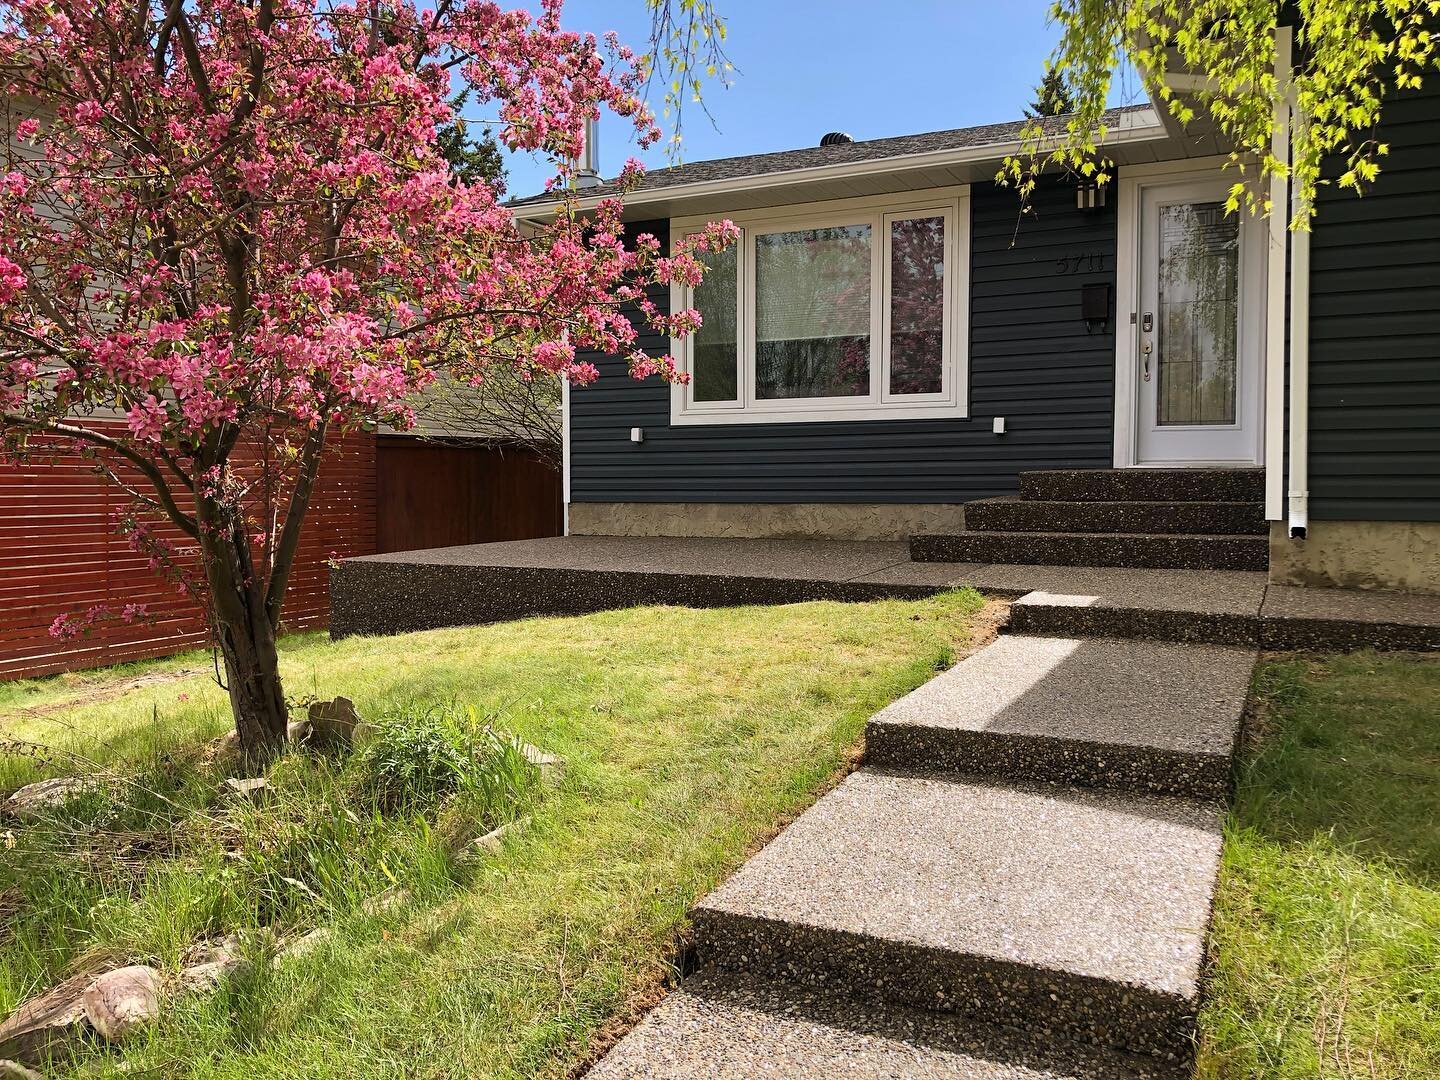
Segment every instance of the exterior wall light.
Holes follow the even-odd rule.
[[[1082,211],[1089,211],[1101,209],[1106,206],[1106,186],[1094,180],[1081,180],[1078,184],[1076,190],[1076,208]]]

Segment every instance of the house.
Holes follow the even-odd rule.
[[[703,285],[652,297],[661,305],[698,307],[706,324],[690,341],[642,340],[651,353],[672,352],[693,378],[687,387],[627,380],[623,360],[593,356],[603,379],[568,395],[564,451],[568,529],[572,534],[782,536],[887,539],[910,537],[917,559],[1267,569],[1275,582],[1440,591],[1440,88],[1431,84],[1385,102],[1383,139],[1391,145],[1378,186],[1364,197],[1325,187],[1313,232],[1287,232],[1284,219],[1226,215],[1227,147],[1199,123],[1183,129],[1150,105],[1112,111],[1105,150],[1118,167],[1106,188],[1050,177],[1023,216],[1016,191],[993,183],[999,163],[1019,146],[1020,122],[856,142],[836,132],[810,148],[686,164],[650,173],[625,199],[629,227],[671,242],[707,220],[730,218],[743,230],[740,244],[713,258]],[[551,205],[545,196],[517,202],[518,218],[543,219]],[[614,190],[600,182],[582,193],[582,207]],[[1278,207],[1288,203],[1284,180],[1269,193]]]

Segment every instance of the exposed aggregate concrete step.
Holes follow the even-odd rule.
[[[1256,652],[1248,649],[1111,640],[1005,636],[871,717],[866,732],[866,764],[885,769],[950,770],[969,775],[1078,784],[1216,798],[1225,796]]]
[[[692,911],[701,964],[892,1004],[953,1011],[981,1020],[1182,1061],[1191,1053],[1203,952],[1221,840],[1221,813],[1218,803],[1054,786],[999,785],[861,771],[823,798]]]
[[[683,989],[668,996],[587,1075],[593,1080],[745,1080],[759,1076],[783,1080],[869,1080],[899,1078],[918,1080],[1183,1080],[1186,1070],[1156,1060],[995,1026],[957,1021],[953,1015],[861,1003],[793,986],[704,974],[687,979]]]
[[[1261,535],[1244,535],[1045,532],[966,532],[954,534],[918,534],[910,540],[910,557],[916,561],[1057,565],[1088,567],[1157,568],[1212,570],[1264,570],[1268,565],[1268,540]]]
[[[1260,502],[1233,502],[1029,501],[1006,497],[966,502],[963,517],[967,532],[1047,532],[1268,535],[1268,525]]]
[[[1145,468],[1119,469],[1053,470],[1022,472],[1019,478],[1019,495],[1024,500],[1100,501],[1221,501],[1256,502],[1264,499],[1264,469],[1184,468],[1167,469]]]

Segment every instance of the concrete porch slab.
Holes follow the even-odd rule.
[[[1271,586],[1268,605],[1265,575],[1259,572],[1105,568],[1036,565],[921,563],[909,561],[905,543],[711,538],[573,536],[392,553],[345,560],[331,575],[331,634],[336,637],[359,633],[383,634],[548,615],[574,615],[644,604],[665,604],[704,607],[825,600],[856,601],[924,597],[959,585],[1018,600],[1012,610],[1012,627],[1019,632],[1056,636],[1106,636],[1272,648],[1440,648],[1440,598]]]
[[[1428,651],[1440,650],[1440,596],[1271,585],[1267,591],[1262,611],[1264,647],[1275,649],[1296,649],[1322,651],[1342,651],[1366,647]]]
[[[668,996],[587,1075],[594,1080],[750,1080],[757,1077],[796,1080],[1182,1080],[1187,1071],[1154,1060],[995,1026],[959,1022],[951,1015],[872,1005],[799,988],[703,973],[687,980],[683,989]]]
[[[902,542],[838,542],[694,538],[560,537],[374,555],[347,560],[331,575],[331,635],[378,634],[501,621],[541,615],[574,615],[646,604],[667,604],[706,607],[829,600],[853,601],[931,595],[936,587],[875,584],[860,580],[908,558]]]
[[[1190,1054],[1205,936],[1220,848],[1219,804],[1071,788],[987,784],[862,771],[854,774],[802,816],[692,911],[703,964],[814,987],[843,989],[883,1003],[956,1011],[983,1021],[1046,1031],[1177,1061]]]
[[[1216,798],[1224,796],[1256,653],[1250,649],[1115,640],[1011,636],[1002,638],[871,717],[866,732],[866,763],[880,768],[950,770],[965,774],[1099,786]]]

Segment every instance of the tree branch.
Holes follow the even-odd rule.
[[[278,627],[286,589],[300,539],[303,522],[308,509],[325,444],[328,422],[323,419],[310,432],[302,449],[300,469],[289,502],[283,527],[272,557],[272,567],[265,599],[265,612],[273,630]]]

